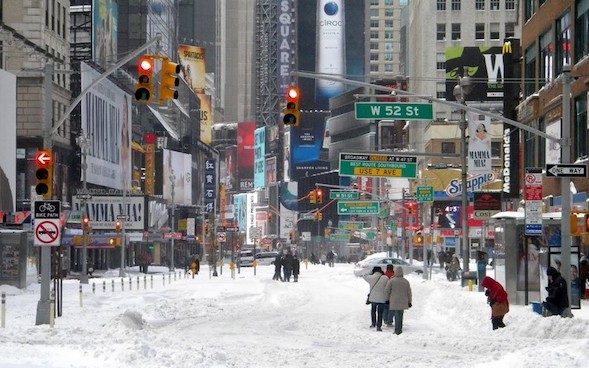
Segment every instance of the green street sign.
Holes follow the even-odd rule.
[[[380,211],[380,203],[377,201],[355,201],[351,202],[337,202],[337,211],[338,215],[366,214],[378,214]]]
[[[433,202],[433,187],[431,186],[417,186],[416,191],[416,198],[417,202]]]
[[[338,233],[336,234],[331,234],[329,235],[329,239],[333,241],[345,241],[349,240],[350,236],[348,233]]]
[[[359,199],[359,194],[358,192],[346,191],[330,191],[330,199]]]
[[[398,156],[378,153],[370,154],[340,153],[339,162],[339,171],[340,176],[384,177],[405,178],[416,178],[417,174],[417,156]]]
[[[364,225],[363,222],[343,221],[339,221],[338,225],[339,229],[348,230],[362,230]]]
[[[405,103],[401,102],[397,103],[383,102],[355,102],[355,119],[366,119],[370,120],[377,119],[419,120],[433,120],[433,108],[432,104],[424,103]]]

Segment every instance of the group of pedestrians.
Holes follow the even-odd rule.
[[[404,278],[403,268],[399,266],[394,269],[392,265],[387,265],[387,270],[385,274],[379,266],[373,268],[372,274],[364,276],[370,287],[367,301],[371,306],[371,328],[376,327],[376,331],[382,331],[383,320],[386,326],[393,326],[394,319],[394,334],[401,335],[403,328],[403,319],[404,311],[412,307],[412,296],[411,287],[407,279]]]
[[[294,282],[298,282],[298,278],[300,271],[300,261],[298,255],[289,250],[285,253],[276,257],[274,262],[275,268],[275,273],[272,280],[278,280],[289,283],[292,275]]]

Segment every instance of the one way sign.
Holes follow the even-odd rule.
[[[582,164],[546,164],[546,175],[553,177],[586,177],[587,175],[586,165]]]

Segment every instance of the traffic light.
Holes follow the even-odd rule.
[[[145,103],[149,103],[153,101],[153,82],[152,77],[154,65],[153,57],[149,55],[145,55],[139,59],[138,66],[138,83],[135,84],[135,99],[139,102]]]
[[[300,115],[299,108],[299,102],[300,92],[298,88],[294,86],[290,86],[287,90],[286,99],[286,106],[283,112],[284,114],[283,121],[285,125],[290,125],[295,127],[299,126],[300,121],[299,116]]]
[[[321,221],[322,219],[322,213],[318,211],[318,212],[315,213],[314,216],[315,221]]]
[[[408,206],[408,213],[409,215],[413,215],[414,213],[414,205],[413,203],[409,203]]]
[[[311,204],[313,204],[317,203],[317,199],[315,190],[311,190],[309,193],[309,200]]]
[[[49,151],[41,150],[37,152],[35,159],[36,169],[35,173],[36,181],[36,186],[35,188],[36,194],[41,196],[45,199],[51,199],[52,195],[53,175],[53,161],[51,153]]]
[[[272,218],[273,216],[272,212],[268,212],[267,217],[268,222],[272,222]]]
[[[120,220],[117,220],[115,223],[115,231],[116,233],[120,233],[122,229],[122,224]]]
[[[84,230],[88,230],[89,228],[89,226],[90,222],[88,217],[84,217],[82,220],[82,225]]]
[[[108,243],[109,241],[109,245],[114,246],[118,246],[122,243],[121,242],[120,238],[109,238]]]
[[[315,190],[316,196],[316,202],[319,204],[323,203],[323,193],[322,189],[317,189]]]
[[[178,93],[177,88],[179,85],[179,78],[178,74],[181,68],[179,64],[172,62],[167,59],[163,59],[162,63],[160,84],[159,101],[160,104],[167,100],[174,99],[178,99]]]
[[[574,235],[578,233],[578,221],[576,213],[571,213],[570,216],[570,234]]]

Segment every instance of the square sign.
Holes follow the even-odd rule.
[[[61,238],[60,217],[60,201],[50,200],[44,201],[34,201],[34,246],[56,246],[60,245]]]
[[[416,191],[416,198],[417,202],[433,202],[434,193],[433,192],[433,187],[431,186],[417,186]]]

